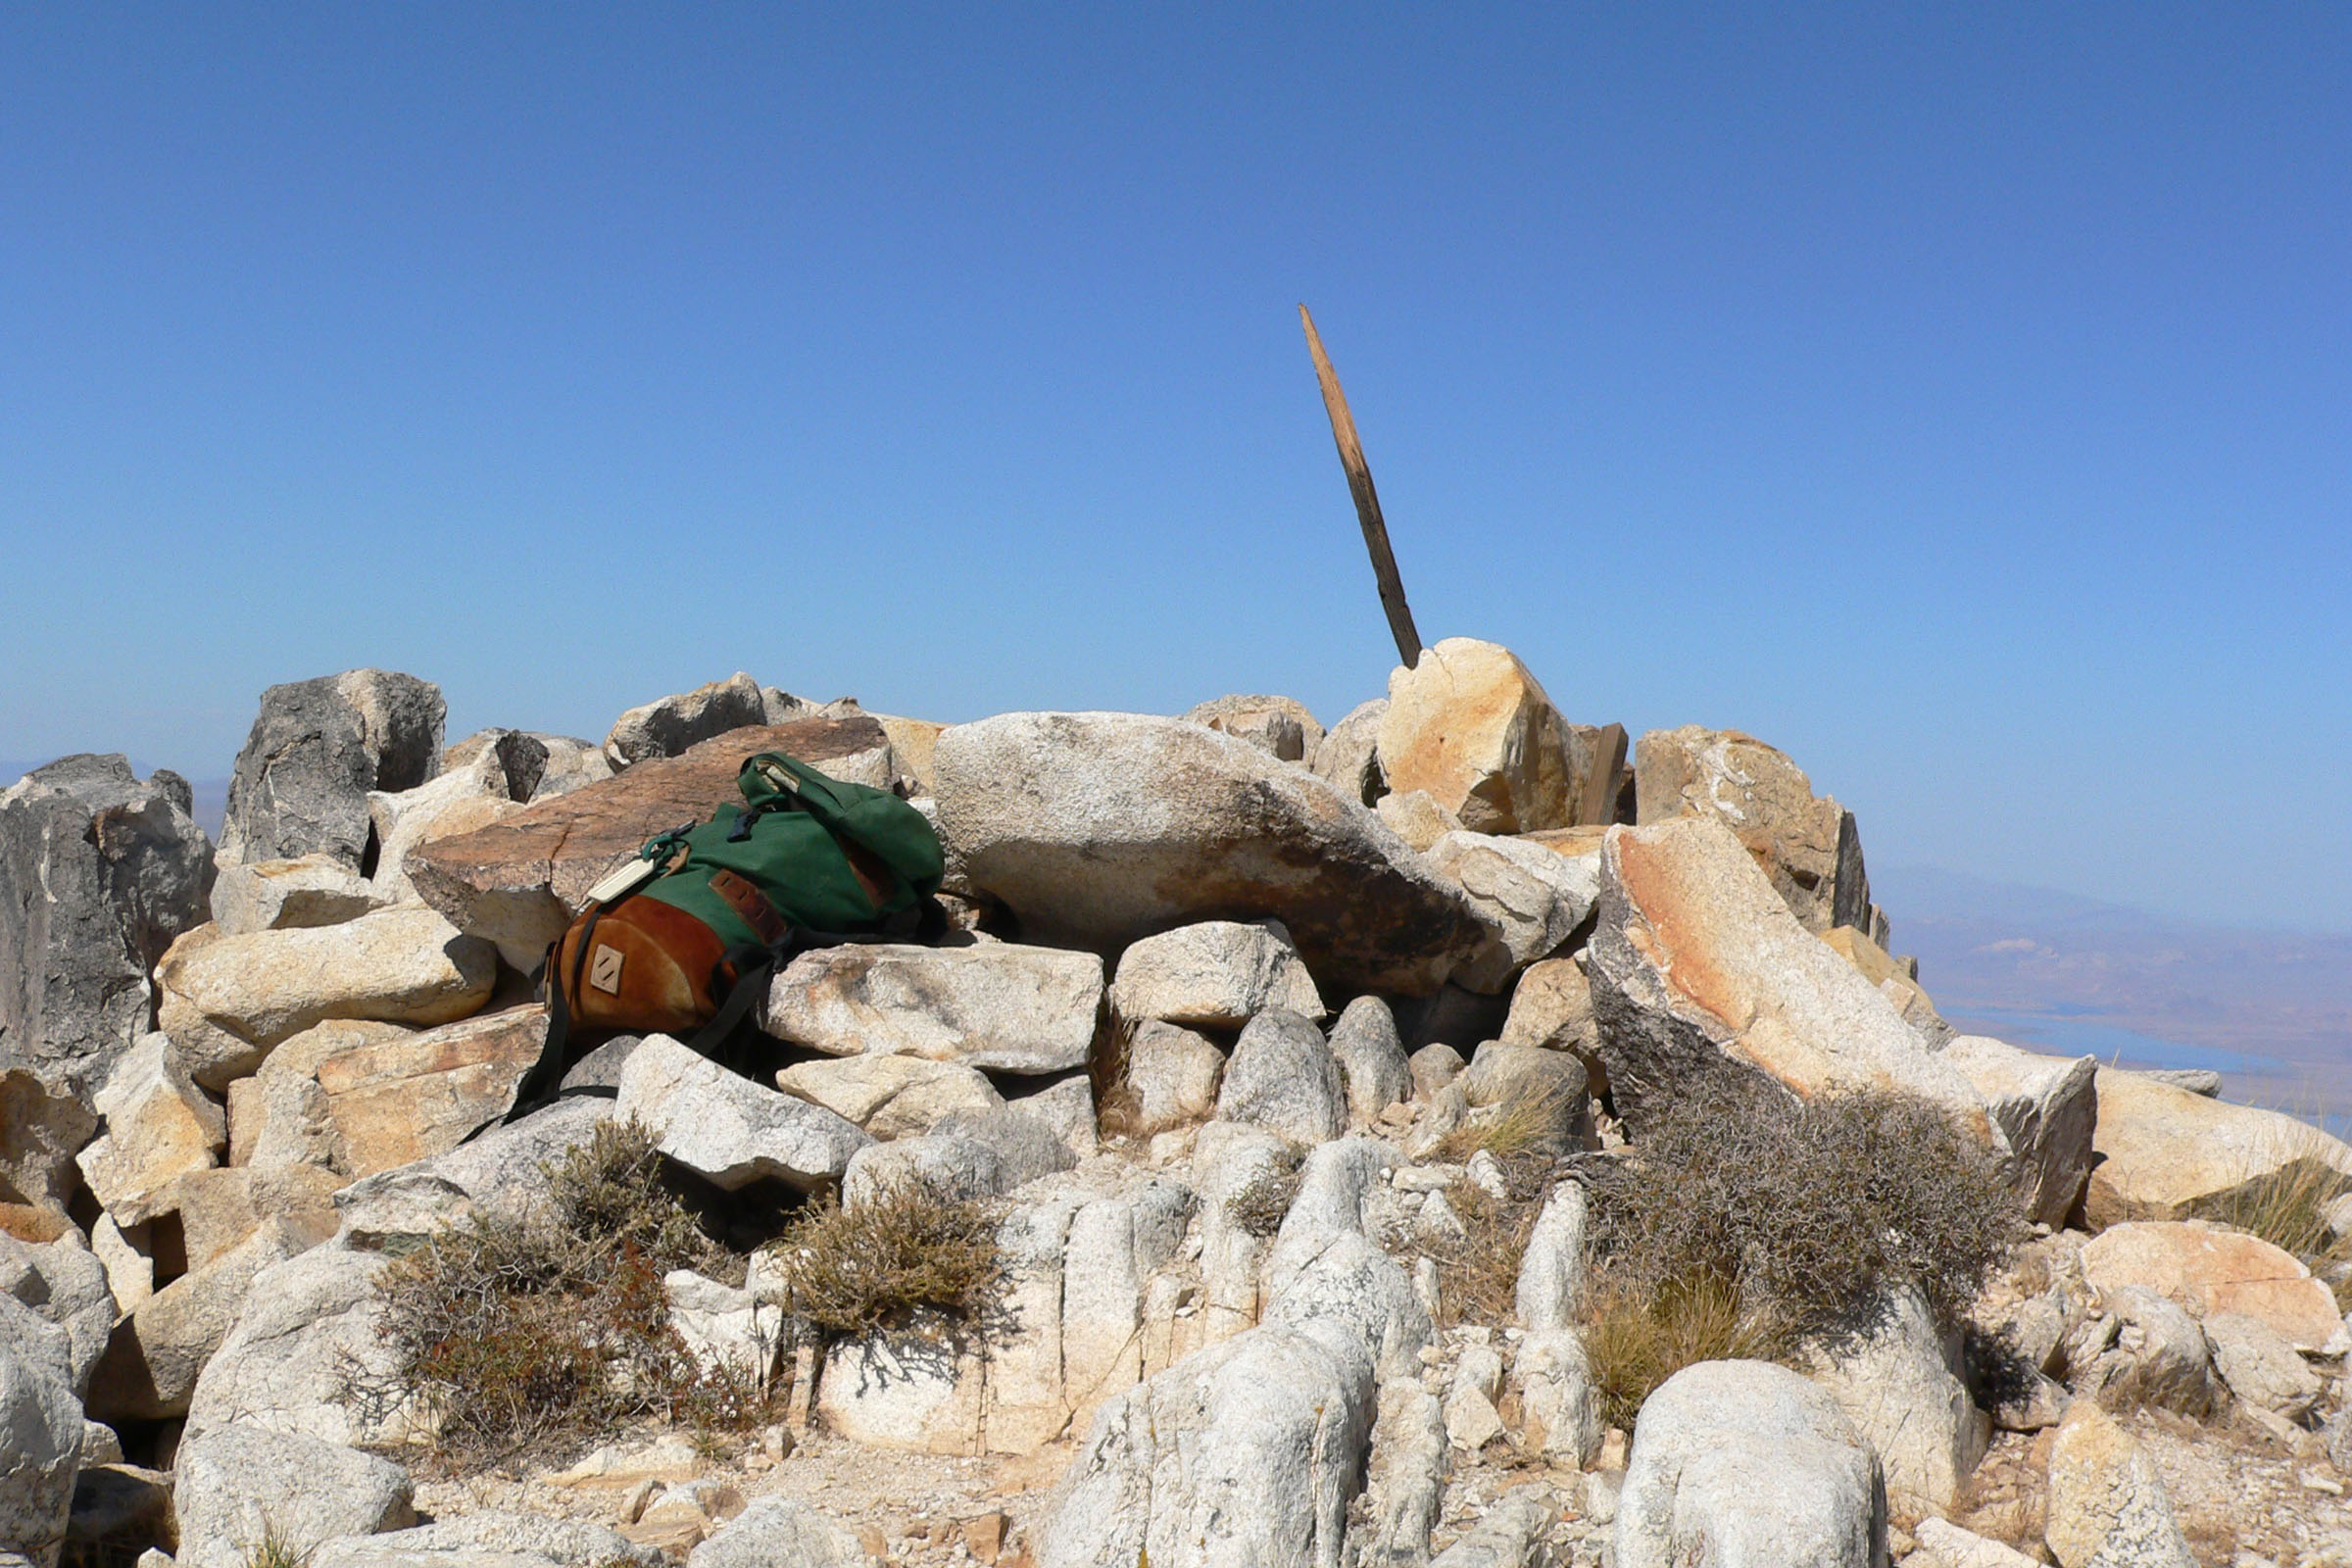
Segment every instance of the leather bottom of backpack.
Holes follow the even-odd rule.
[[[587,916],[574,921],[558,945],[553,975],[561,978],[574,1028],[679,1034],[699,1028],[718,1011],[710,985],[725,950],[716,933],[696,917],[661,901],[631,897],[603,911],[589,933]],[[585,933],[588,949],[583,958],[578,948]]]

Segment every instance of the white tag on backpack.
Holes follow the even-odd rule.
[[[611,872],[589,889],[586,897],[589,902],[600,904],[611,903],[631,893],[655,876],[661,868],[661,862],[634,857]]]

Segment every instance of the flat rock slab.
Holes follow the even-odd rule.
[[[898,944],[842,946],[804,953],[771,982],[760,1025],[769,1035],[835,1055],[901,1054],[1020,1074],[1061,1072],[1085,1065],[1103,990],[1103,964],[1094,953],[990,943],[963,948],[932,948]]]
[[[644,1040],[623,1064],[615,1115],[642,1123],[656,1138],[659,1152],[729,1191],[763,1178],[779,1178],[804,1192],[841,1178],[852,1155],[872,1141],[853,1123],[825,1108],[752,1083],[666,1036],[656,1035]]]
[[[2296,1257],[2261,1239],[2195,1221],[2128,1222],[2110,1227],[2084,1245],[2082,1255],[2085,1282],[2104,1293],[2134,1285],[2149,1288],[2201,1318],[2239,1312],[2260,1320],[2299,1349],[2313,1353],[2335,1353],[2347,1334],[2331,1294]]]
[[[2352,1177],[2352,1148],[2305,1122],[2277,1111],[2220,1102],[2145,1074],[2100,1066],[2095,1075],[2096,1112],[2093,1146],[2099,1157],[2090,1175],[2084,1204],[2094,1228],[2123,1220],[2185,1218],[2198,1206],[2302,1160],[2311,1160]]]
[[[697,744],[680,756],[643,760],[613,777],[539,803],[488,826],[417,845],[404,866],[417,894],[463,930],[498,943],[512,962],[525,955],[532,963],[582,906],[587,889],[651,838],[689,820],[708,820],[719,805],[741,802],[735,778],[745,758],[763,751],[782,751],[843,780],[879,786],[889,784],[890,751],[886,732],[877,720],[860,715],[811,718],[734,730]]]
[[[1377,817],[1315,775],[1248,744],[1180,720],[1138,714],[1018,712],[953,727],[941,734],[935,757],[939,825],[954,876],[1012,911],[1028,939],[1113,955],[1138,940],[1188,922],[1274,917],[1283,921],[1317,981],[1334,992],[1426,995],[1436,990],[1483,929],[1460,890],[1431,870]]]
[[[546,1039],[547,1010],[536,1004],[511,1008],[402,1037],[355,1045],[318,1061],[311,1074],[326,1095],[326,1110],[336,1133],[346,1174],[357,1179],[444,1152],[506,1110],[520,1078],[538,1058]]]

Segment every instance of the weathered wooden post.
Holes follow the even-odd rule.
[[[1345,396],[1306,307],[1301,303],[1299,312],[1329,418],[1376,575],[1379,593],[1402,664],[1409,669],[1416,664],[1422,649],[1401,583],[1374,485]]]

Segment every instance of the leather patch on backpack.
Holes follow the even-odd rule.
[[[730,870],[722,868],[712,873],[709,883],[710,890],[718,895],[752,929],[763,945],[773,947],[783,939],[787,930],[786,922],[765,896],[749,881]]]
[[[587,979],[590,986],[609,995],[618,995],[623,965],[623,955],[618,948],[598,944],[593,951]]]

